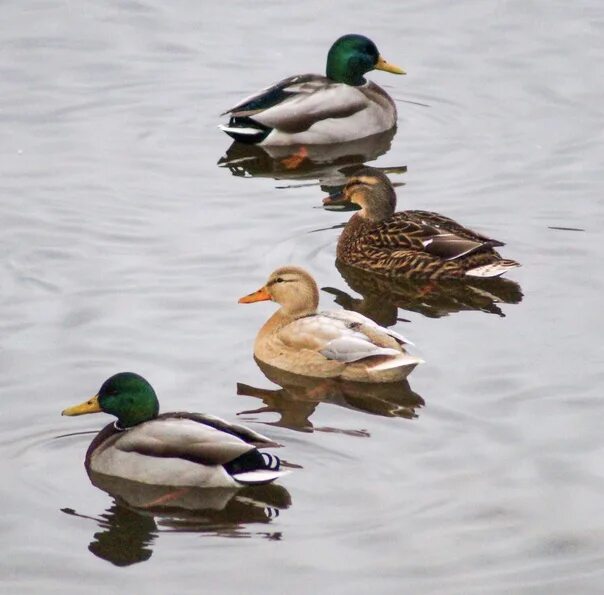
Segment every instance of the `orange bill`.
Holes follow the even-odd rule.
[[[271,300],[272,299],[266,287],[266,285],[258,290],[250,294],[240,298],[237,303],[250,303],[262,301]]]
[[[405,70],[395,65],[388,62],[381,56],[379,56],[378,61],[375,67],[376,70],[380,70],[388,72],[395,74],[402,74],[402,75],[406,74]]]

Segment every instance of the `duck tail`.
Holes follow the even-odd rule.
[[[502,259],[491,263],[473,268],[466,271],[465,275],[470,277],[487,278],[498,277],[505,273],[509,270],[520,266],[519,262],[509,259]]]
[[[247,472],[239,473],[232,476],[237,482],[243,485],[259,485],[271,483],[277,479],[291,473],[289,470],[270,470],[266,469],[264,470],[258,470]]]
[[[258,485],[270,483],[278,478],[288,474],[290,472],[281,470],[281,461],[279,457],[265,452],[261,452],[254,448],[236,459],[227,464],[223,465],[226,471],[239,483],[245,485]]]
[[[371,369],[375,371],[379,371],[398,368],[408,366],[412,369],[417,365],[425,361],[418,357],[405,352],[400,352],[393,356],[379,358],[380,360],[376,364],[371,366]]]
[[[220,129],[236,141],[246,144],[258,144],[265,140],[272,130],[271,128],[262,125],[247,117],[242,118],[232,117],[227,125],[222,124],[218,126]]]

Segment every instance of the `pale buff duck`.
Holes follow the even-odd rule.
[[[316,283],[310,274],[303,269],[295,266],[285,266],[274,271],[261,289],[240,299],[238,303],[249,303],[268,300],[276,301],[281,307],[260,329],[254,344],[254,355],[259,361],[291,373],[320,378],[339,378],[346,380],[377,383],[403,380],[422,360],[406,352],[402,345],[410,342],[394,331],[381,327],[368,318],[357,313],[343,310],[318,312],[319,294]]]

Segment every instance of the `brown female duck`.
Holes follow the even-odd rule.
[[[436,213],[416,210],[396,212],[396,194],[387,176],[377,169],[367,167],[360,170],[349,179],[341,195],[327,197],[324,201],[325,206],[350,202],[362,207],[360,211],[351,217],[339,239],[337,247],[337,260],[347,265],[388,276],[431,279],[460,279],[466,277],[496,277],[519,265],[516,261],[502,258],[494,248],[504,244],[462,226],[451,219]]]
[[[380,326],[363,315],[345,310],[318,312],[319,295],[316,283],[309,273],[299,267],[287,266],[276,269],[261,289],[240,299],[240,304],[269,300],[275,301],[281,306],[260,329],[254,344],[254,355],[261,362],[290,373],[319,378],[334,378],[362,382],[393,382],[403,380],[421,360],[407,353],[403,347],[408,341],[398,333]]]

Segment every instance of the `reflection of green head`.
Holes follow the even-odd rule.
[[[154,389],[142,376],[129,372],[123,372],[114,375],[105,381],[98,392],[98,403],[102,411],[117,416],[119,426],[127,428],[157,417],[159,410],[159,404]]]
[[[157,526],[153,517],[140,514],[116,503],[103,514],[102,530],[94,534],[94,539],[88,546],[89,551],[99,558],[106,560],[119,567],[124,567],[148,560],[153,553],[152,548],[157,532]]]

